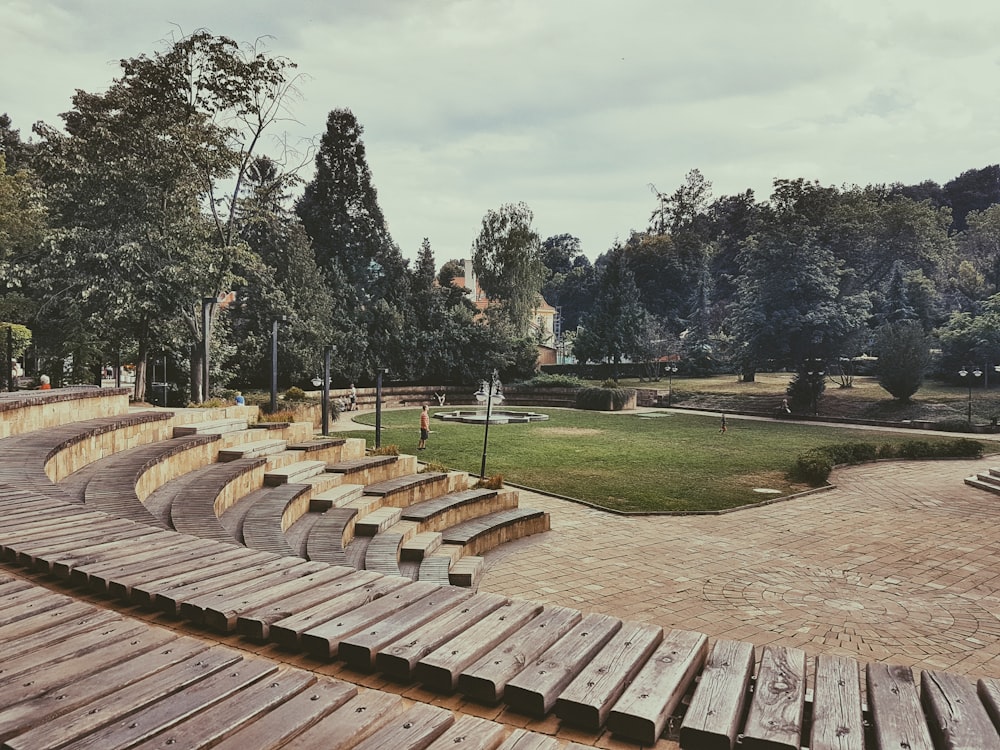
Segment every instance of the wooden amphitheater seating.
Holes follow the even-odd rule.
[[[135,606],[156,606],[183,622],[270,643],[406,683],[417,681],[426,689],[544,719],[554,716],[580,740],[610,729],[616,743],[652,744],[669,731],[682,748],[753,748],[1000,747],[1000,680],[983,678],[977,682],[946,672],[924,671],[917,681],[909,668],[877,663],[865,664],[863,692],[858,660],[820,655],[811,671],[805,652],[776,645],[757,650],[749,643],[721,639],[710,645],[704,635],[572,610],[263,552],[117,518],[22,485],[0,484],[0,554],[3,560]],[[154,743],[182,747],[205,743],[230,748],[237,739],[250,747],[277,732],[286,747],[310,747],[318,738],[344,738],[344,747],[445,748],[472,730],[492,737],[488,747],[558,747],[560,741],[463,719],[432,705],[408,708],[398,696],[347,688],[342,696],[334,681],[157,628],[0,574],[0,653],[5,691],[0,691],[0,738],[11,748],[49,747],[76,742],[93,747]],[[311,688],[340,695],[324,708],[303,697]],[[456,554],[439,548],[424,563]]]

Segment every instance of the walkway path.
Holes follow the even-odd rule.
[[[979,676],[1000,674],[1000,498],[966,486],[963,478],[1000,462],[996,457],[979,460],[882,462],[835,470],[832,490],[718,516],[618,516],[522,489],[520,502],[551,513],[552,531],[513,542],[487,554],[480,590],[603,613],[765,645],[775,643],[804,648],[809,653],[831,653]],[[344,414],[336,429],[357,429]],[[926,430],[900,430],[926,435]]]
[[[984,461],[884,462],[838,470],[832,478],[837,489],[719,516],[619,517],[535,493],[521,493],[522,502],[551,513],[551,532],[513,542],[486,556],[487,570],[479,589],[751,642],[759,646],[772,643],[801,647],[809,653],[831,653],[979,676],[1000,674],[1000,498],[965,486],[962,478],[991,465]]]

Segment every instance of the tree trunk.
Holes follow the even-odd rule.
[[[137,347],[137,360],[135,364],[135,379],[134,384],[133,399],[137,401],[145,401],[146,395],[148,346],[143,338],[139,339]]]
[[[190,364],[191,400],[195,403],[202,403],[202,387],[204,363],[204,358],[202,348],[199,344],[191,345]]]
[[[755,377],[756,371],[752,369],[742,370],[741,377],[741,382],[755,382]]]

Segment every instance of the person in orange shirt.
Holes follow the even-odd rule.
[[[420,438],[418,446],[418,450],[422,450],[426,449],[426,443],[429,436],[429,415],[427,406],[425,403],[422,407],[420,418]]]
[[[40,383],[39,388],[41,390],[47,390],[51,389],[50,380],[49,376],[42,374],[39,379]]]

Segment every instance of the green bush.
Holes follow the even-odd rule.
[[[964,437],[941,441],[911,440],[895,443],[886,443],[877,446],[869,443],[851,443],[835,444],[813,449],[799,456],[787,474],[792,481],[808,483],[812,486],[818,486],[826,482],[834,466],[861,463],[879,458],[885,459],[894,458],[914,459],[931,458],[977,458],[982,455],[984,447],[981,442]]]
[[[615,389],[619,387],[618,381],[612,378],[608,378],[603,381],[601,387],[605,389]]]
[[[292,385],[283,395],[285,401],[303,401],[308,399],[307,394],[300,388]]]
[[[583,387],[584,383],[577,377],[569,375],[547,374],[539,374],[530,379],[519,384],[526,387],[577,388]]]
[[[942,420],[934,423],[934,429],[949,432],[956,432],[969,433],[973,432],[973,427],[968,420],[964,419],[954,418],[952,419]]]
[[[620,410],[635,393],[635,389],[614,387],[587,387],[579,390],[576,395],[575,407],[579,409],[594,410]]]
[[[400,455],[400,451],[398,445],[392,444],[387,445],[383,445],[379,447],[370,449],[369,455],[374,456],[396,456]]]

